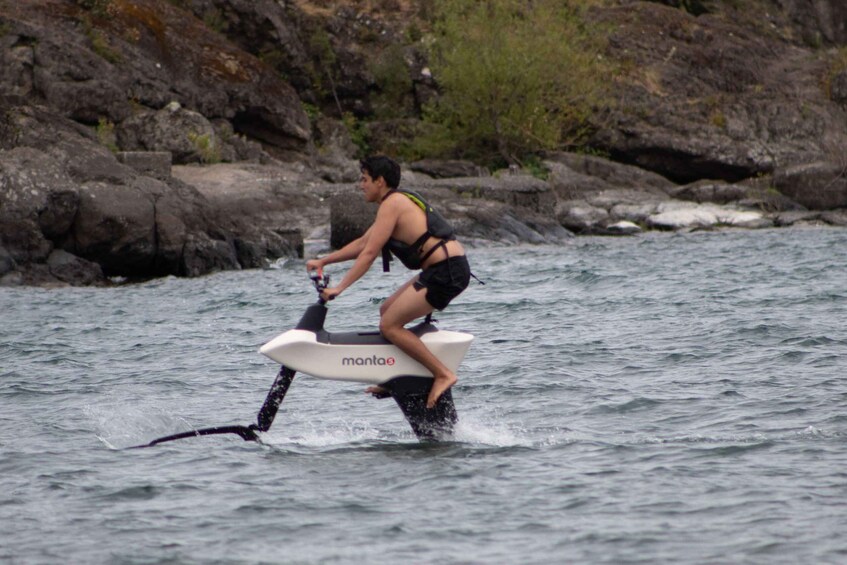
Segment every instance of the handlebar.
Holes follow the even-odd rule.
[[[321,292],[329,286],[330,280],[330,275],[326,274],[323,274],[322,269],[318,269],[318,270],[310,272],[310,277],[320,297]],[[321,298],[320,302],[324,302]]]

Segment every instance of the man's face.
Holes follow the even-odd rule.
[[[380,198],[382,190],[386,184],[382,176],[375,180],[365,171],[363,171],[360,178],[360,188],[362,191],[367,202],[377,202]]]

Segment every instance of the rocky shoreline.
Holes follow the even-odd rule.
[[[3,173],[15,190],[6,189],[1,226],[4,239],[0,251],[0,286],[106,285],[166,275],[198,276],[221,270],[263,267],[278,257],[303,257],[306,241],[325,241],[336,249],[363,231],[372,220],[376,208],[363,202],[356,186],[357,162],[351,159],[339,174],[348,177],[344,183],[328,183],[303,164],[226,163],[211,165],[170,165],[170,152],[113,154],[89,146],[79,140],[59,147],[13,149],[3,156]],[[473,170],[472,163],[433,161],[404,166],[402,185],[424,193],[453,222],[461,239],[471,245],[559,244],[577,235],[632,236],[647,230],[686,231],[728,227],[751,229],[805,225],[847,226],[847,209],[812,210],[760,183],[697,182],[681,186],[640,168],[590,156],[568,153],[546,155],[547,181],[517,170],[482,176],[443,176]],[[87,157],[84,168],[77,165],[82,151]],[[30,109],[21,114],[35,117],[39,113]]]
[[[356,136],[367,134],[371,151],[392,153],[416,119],[378,119],[371,105],[380,88],[370,58],[402,45],[410,81],[406,107],[417,108],[438,90],[417,44],[405,43],[401,21],[413,21],[414,3],[398,3],[400,10],[364,13],[345,5],[317,9],[308,2],[197,0],[191,2],[38,0],[24,3],[0,0],[0,285],[105,285],[169,275],[196,277],[220,270],[260,267],[277,258],[303,256],[305,241],[326,239],[336,248],[363,230],[374,213],[354,188],[358,176]],[[598,6],[589,16],[612,28],[607,57],[628,62],[628,70],[613,78],[619,102],[598,114],[588,153],[550,152],[539,155],[531,173],[517,168],[491,172],[462,160],[419,160],[404,163],[403,184],[430,197],[472,245],[564,242],[575,235],[635,235],[646,230],[753,229],[804,224],[847,225],[847,11],[838,1],[768,0],[764,21],[734,2],[709,2],[696,14],[683,9],[688,3],[623,0]],[[318,31],[333,51],[333,92],[320,91],[313,80],[314,38]]]

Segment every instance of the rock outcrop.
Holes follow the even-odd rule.
[[[305,153],[311,137],[311,128],[296,91],[256,57],[242,50],[197,18],[166,0],[113,1],[93,3],[104,8],[88,10],[73,1],[39,0],[16,2],[6,0],[2,3],[3,29],[0,63],[4,76],[0,84],[0,94],[18,103],[37,101],[67,117],[82,123],[96,124],[102,120],[118,125],[144,109],[160,110],[174,101],[209,120],[224,119],[231,123],[235,131],[261,141],[279,152]]]
[[[785,167],[833,158],[847,142],[847,108],[832,101],[821,81],[838,69],[838,50],[815,51],[794,37],[801,32],[790,26],[794,18],[788,15],[804,13],[800,6],[813,3],[797,1],[782,9],[775,3],[767,14],[780,15],[771,22],[759,8],[745,4],[737,8],[731,2],[701,2],[709,9],[696,16],[683,9],[675,9],[652,2],[625,2],[619,7],[595,11],[597,19],[613,27],[609,54],[615,59],[631,61],[632,70],[617,78],[616,89],[620,101],[597,131],[593,143],[617,160],[640,166],[683,184],[705,179],[733,182],[771,173]],[[840,30],[845,25],[842,2],[816,2],[822,13],[841,13]],[[834,44],[844,39],[842,32],[826,32]]]
[[[115,155],[98,143],[90,130],[39,107],[7,108],[0,132],[0,248],[4,249],[2,262],[5,282],[90,284],[107,282],[105,277],[145,278],[169,274],[195,276],[221,269],[256,267],[269,257],[298,254],[303,237],[262,230],[243,218],[226,218],[194,188],[176,179],[161,179],[139,174],[135,169],[119,162]],[[247,250],[251,245],[261,247],[258,260]]]

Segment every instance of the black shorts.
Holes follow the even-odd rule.
[[[442,310],[468,286],[470,278],[470,269],[466,256],[449,257],[424,269],[421,273],[418,280],[414,283],[414,288],[419,289],[427,288],[425,299],[436,309]]]

